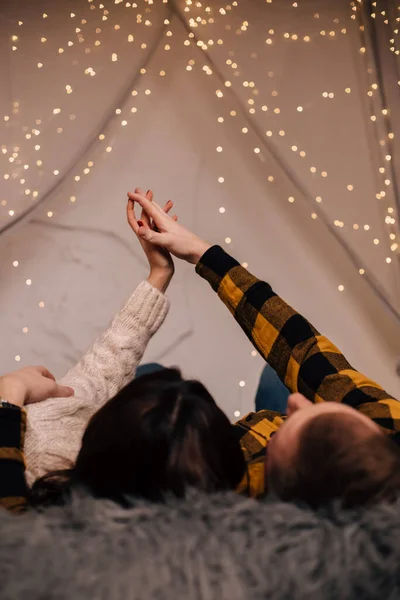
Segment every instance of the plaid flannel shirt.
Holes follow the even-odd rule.
[[[400,403],[391,396],[380,386],[353,368],[332,342],[318,332],[308,321],[274,293],[270,285],[257,279],[218,246],[213,246],[202,257],[196,268],[197,273],[210,283],[255,347],[292,392],[300,392],[313,402],[330,401],[342,402],[360,411],[374,421],[398,443],[400,435]],[[269,411],[260,411],[248,415],[234,425],[248,464],[248,473],[239,487],[239,491],[246,491],[253,496],[264,494],[264,460],[268,441],[284,421],[284,415]]]
[[[23,452],[24,439],[26,430],[26,411],[17,407],[11,407],[0,405],[0,506],[4,507],[13,512],[21,512],[25,507],[27,503],[27,487],[25,479],[25,464]]]
[[[270,285],[257,279],[218,246],[214,246],[206,252],[196,267],[198,274],[208,281],[235,318],[253,344],[292,392],[300,392],[315,402],[328,401],[341,401],[367,415],[398,442],[400,437],[400,403],[392,397],[381,387],[354,369],[337,348],[305,319],[273,292]],[[19,512],[25,508],[27,501],[27,488],[24,475],[25,467],[22,451],[26,426],[26,414],[24,410],[0,407],[0,506]],[[285,416],[273,411],[263,410],[256,413],[251,413],[233,425],[245,456],[248,467],[246,475],[238,488],[238,492],[246,492],[253,496],[263,495],[265,489],[264,464],[266,450],[269,440],[284,422]]]

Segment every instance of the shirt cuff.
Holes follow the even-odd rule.
[[[23,454],[24,440],[26,428],[26,414],[25,410],[17,406],[12,408],[8,407],[0,406],[0,458],[14,459],[23,462]]]
[[[203,278],[208,281],[215,291],[217,291],[221,281],[230,270],[235,267],[240,266],[238,262],[223,250],[221,246],[214,245],[205,252],[196,266],[196,272]]]

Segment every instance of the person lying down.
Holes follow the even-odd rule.
[[[15,427],[15,470],[19,484],[14,484],[14,498],[22,498],[24,503],[64,501],[75,487],[82,487],[95,496],[111,498],[123,504],[129,496],[136,494],[159,502],[170,492],[182,498],[190,486],[209,492],[230,489],[256,497],[270,492],[287,501],[302,501],[316,507],[335,498],[340,498],[346,507],[393,499],[400,489],[400,451],[398,446],[400,419],[400,404],[378,385],[352,368],[338,349],[272,291],[268,284],[257,279],[218,246],[211,246],[186,229],[137,189],[129,198],[127,210],[129,222],[147,252],[158,251],[171,266],[169,252],[196,265],[196,272],[210,283],[258,350],[293,393],[289,399],[287,415],[267,410],[251,413],[232,426],[202,384],[183,380],[176,370],[166,370],[134,380],[107,402],[111,388],[104,385],[100,401],[82,400],[83,411],[79,410],[78,396],[29,404],[39,399],[32,390],[13,396],[12,390],[25,388],[15,384],[18,373],[0,378],[0,393],[6,402],[0,410],[0,421],[12,417]],[[59,469],[64,471],[48,475],[33,486],[32,493],[27,489],[21,465],[26,401],[27,411],[26,459],[27,472],[41,474]],[[32,413],[34,417],[34,431],[46,450],[40,461],[41,473],[34,464],[29,424]],[[0,484],[4,505],[21,507],[21,503],[13,501],[11,491]],[[77,420],[84,437],[69,444],[69,433]],[[59,438],[50,433],[48,406],[52,421],[60,425]],[[142,207],[141,219],[135,220],[134,202]],[[123,385],[130,378],[127,367],[119,382]],[[109,364],[104,360],[99,362],[104,372],[110,374]],[[96,371],[90,370],[96,388]],[[0,460],[0,470],[4,468],[4,460]]]

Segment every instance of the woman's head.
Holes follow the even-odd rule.
[[[179,497],[183,497],[187,488],[194,487],[209,492],[233,489],[238,485],[245,471],[245,461],[240,447],[229,421],[203,385],[196,381],[185,381],[178,370],[165,369],[137,378],[130,383],[95,414],[87,426],[71,480],[85,487],[95,496],[119,499],[126,495],[135,495],[158,501],[170,492]]]

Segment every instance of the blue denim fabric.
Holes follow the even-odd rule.
[[[267,409],[277,411],[282,413],[286,413],[288,397],[290,393],[288,389],[281,381],[273,369],[267,364],[263,370],[256,395],[255,406],[256,411]]]

